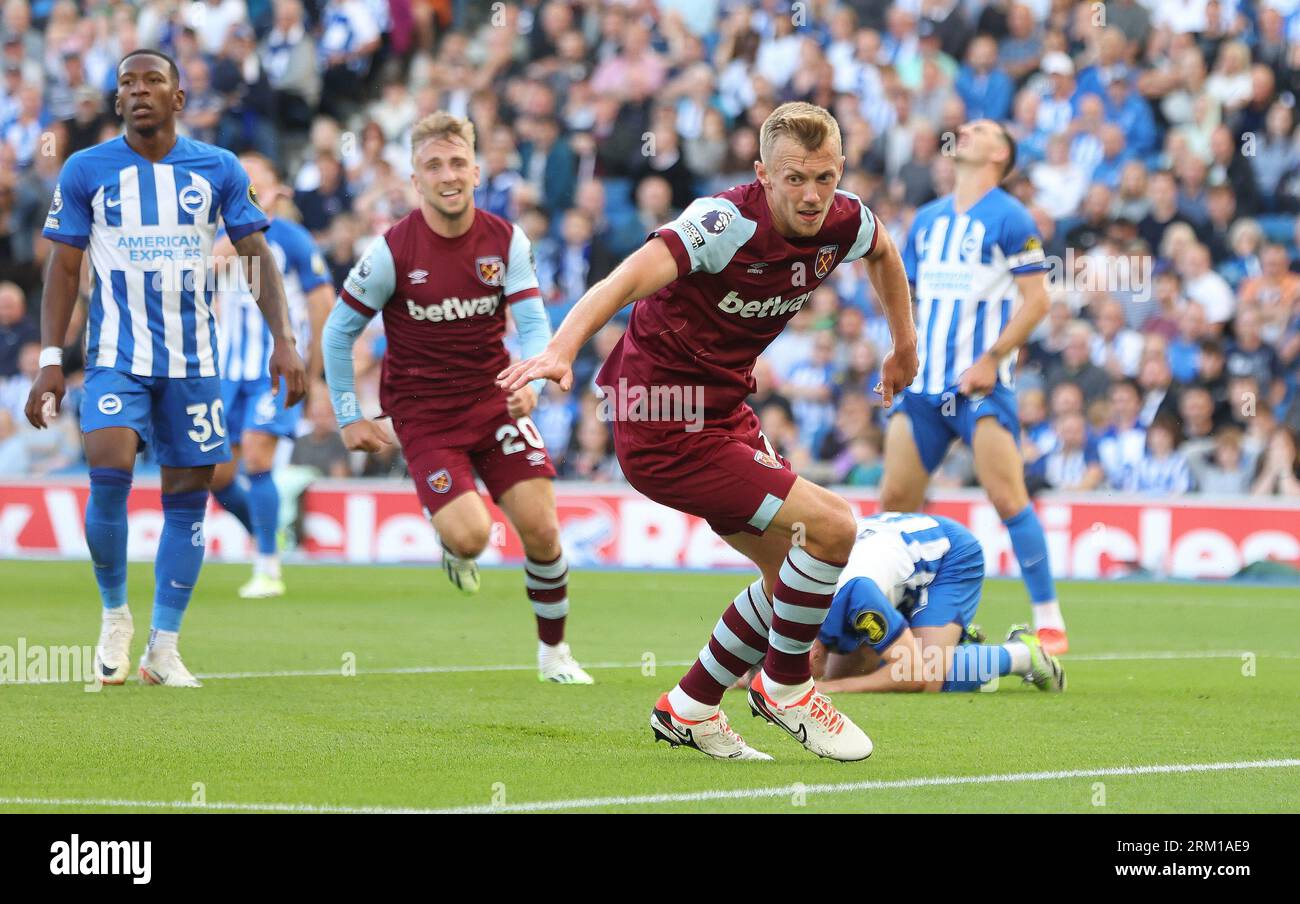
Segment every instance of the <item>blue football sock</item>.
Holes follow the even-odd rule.
[[[156,588],[152,627],[159,630],[178,632],[201,568],[204,555],[203,523],[208,496],[207,489],[192,492],[162,495],[164,524],[159,543],[155,568]]]
[[[1011,654],[1003,646],[973,644],[961,644],[955,648],[952,664],[942,688],[942,692],[967,692],[976,691],[987,682],[1010,673],[1012,667]]]
[[[252,525],[252,534],[256,542],[257,552],[262,555],[274,555],[276,551],[276,538],[279,521],[279,494],[270,471],[247,475],[249,486],[247,496]]]
[[[1056,594],[1052,577],[1043,528],[1031,504],[1004,523],[1008,529],[1015,554],[1032,603],[1048,603],[1056,600]]]
[[[90,493],[85,512],[85,535],[104,609],[123,607],[127,601],[127,501],[132,483],[132,472],[111,468],[91,468],[90,473]]]
[[[254,531],[252,519],[249,493],[242,476],[238,475],[224,488],[212,493],[218,503],[238,520],[249,534],[253,535]]]

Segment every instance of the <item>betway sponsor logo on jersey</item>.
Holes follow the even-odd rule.
[[[805,293],[786,299],[779,295],[760,301],[756,300],[745,301],[737,292],[731,291],[718,304],[719,309],[728,314],[737,314],[744,318],[778,316],[799,311],[807,300],[811,297],[811,292]]]
[[[409,299],[406,301],[408,312],[413,319],[420,321],[440,322],[461,319],[472,316],[490,316],[496,313],[500,302],[500,293],[467,299],[463,299],[456,297],[446,298],[439,302],[424,307]]]

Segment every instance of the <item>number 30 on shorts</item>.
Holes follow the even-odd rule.
[[[210,405],[206,403],[199,403],[187,406],[185,410],[193,419],[194,429],[189,430],[187,434],[192,441],[202,444],[208,441],[214,434],[219,437],[225,437],[227,432],[224,420],[223,401],[219,398],[212,401]]]
[[[497,429],[495,437],[501,444],[503,454],[508,455],[524,450],[526,444],[536,449],[544,449],[544,443],[539,431],[529,416],[520,417],[514,424],[504,424]],[[520,435],[524,441],[519,440]]]

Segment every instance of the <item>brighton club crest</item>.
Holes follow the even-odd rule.
[[[439,494],[444,494],[448,492],[452,484],[452,477],[445,468],[427,476],[427,483],[432,491]]]
[[[817,251],[815,262],[815,277],[821,279],[827,276],[835,264],[836,258],[838,251],[838,244],[824,245]]]
[[[478,278],[486,285],[490,287],[499,287],[503,286],[504,262],[500,256],[490,256],[476,258],[476,267]]]

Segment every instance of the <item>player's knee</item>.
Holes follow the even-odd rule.
[[[547,519],[537,524],[517,526],[526,554],[535,560],[539,561],[552,559],[561,552],[559,523],[554,519]]]
[[[811,554],[829,561],[842,562],[847,560],[855,542],[857,531],[856,519],[851,508],[846,501],[832,495],[815,521],[815,527],[809,530],[808,541],[808,550]]]
[[[468,524],[459,524],[454,528],[440,534],[440,540],[452,553],[461,558],[476,558],[485,550],[490,539],[490,522]]]

